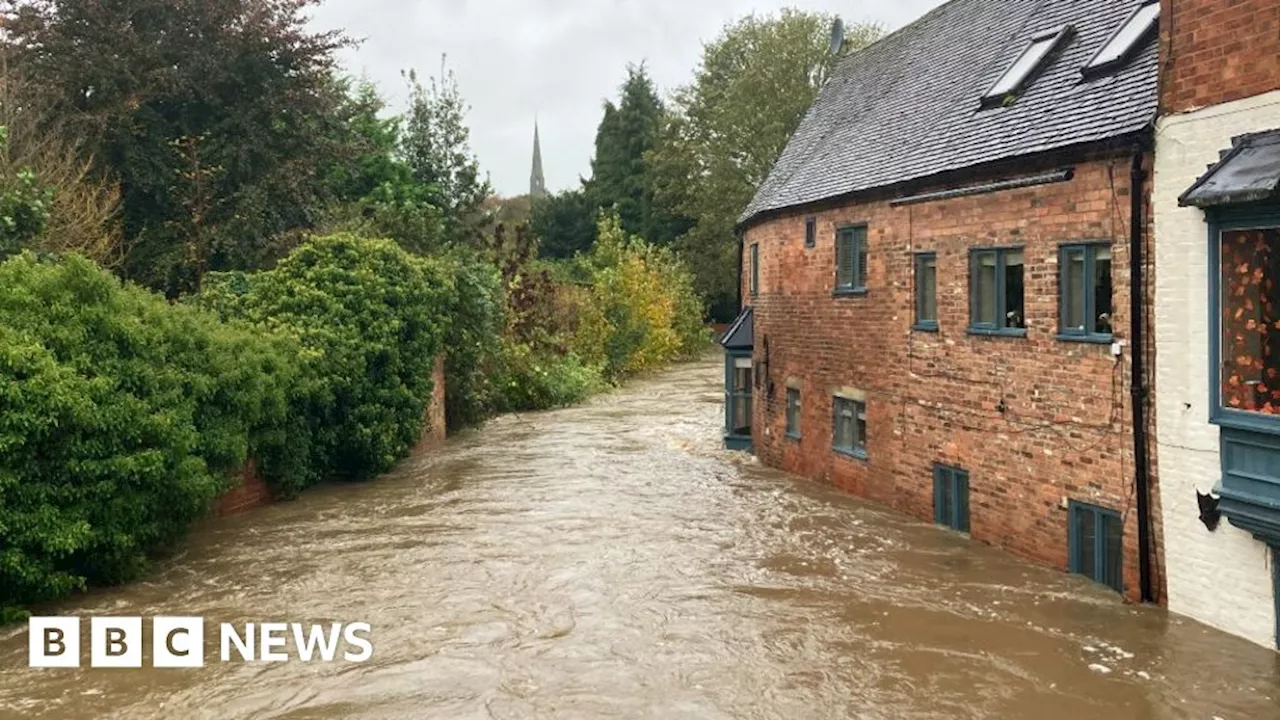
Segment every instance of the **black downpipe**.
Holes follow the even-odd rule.
[[[1133,412],[1133,428],[1138,521],[1139,560],[1141,596],[1142,602],[1154,602],[1155,594],[1152,584],[1151,549],[1150,483],[1145,404],[1147,396],[1145,380],[1145,346],[1144,329],[1145,307],[1145,285],[1143,255],[1144,204],[1143,200],[1146,177],[1143,146],[1139,144],[1133,158],[1130,182],[1131,211],[1130,244],[1130,337],[1132,349],[1131,401]]]

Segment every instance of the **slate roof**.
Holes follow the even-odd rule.
[[[1236,137],[1232,139],[1232,148],[1221,152],[1219,162],[1210,166],[1208,172],[1197,180],[1178,200],[1182,206],[1210,207],[1263,201],[1280,197],[1280,129]]]
[[[1141,0],[951,0],[913,23],[841,61],[740,220],[744,225],[763,213],[1009,158],[1122,136],[1140,131],[1154,121],[1157,110],[1157,43],[1152,36],[1127,64],[1109,74],[1085,80],[1080,71],[1130,16]],[[1076,34],[1010,106],[980,110],[981,97],[1022,53],[1033,35],[1069,24]]]

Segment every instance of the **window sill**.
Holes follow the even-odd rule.
[[[912,330],[917,332],[938,333],[939,331],[939,326],[937,322],[920,322],[912,325]]]
[[[1026,329],[1004,329],[969,327],[967,331],[969,335],[976,336],[1000,337],[1019,338],[1026,338],[1028,333]]]
[[[863,297],[868,294],[868,290],[865,288],[839,288],[832,292],[834,297]]]
[[[1078,334],[1063,334],[1061,333],[1056,336],[1057,341],[1063,342],[1104,345],[1111,345],[1114,341],[1114,335],[1098,335],[1092,334],[1088,335]]]
[[[793,441],[800,442],[802,439],[802,435],[790,432],[785,433],[786,438]]]
[[[1210,423],[1224,429],[1256,433],[1275,436],[1280,434],[1280,416],[1273,416],[1259,413],[1226,408],[1219,405],[1210,410]]]
[[[867,451],[863,449],[833,447],[833,451],[840,455],[862,461],[868,461],[869,457]]]

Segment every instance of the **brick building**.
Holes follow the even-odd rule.
[[[1157,111],[1157,5],[1134,0],[951,0],[928,15],[841,62],[741,220],[743,300],[752,313],[729,344],[750,336],[749,360],[726,368],[727,441],[748,441],[765,464],[826,482],[1046,565],[1083,574],[1134,599],[1158,600],[1162,593],[1160,518],[1153,460],[1148,293],[1131,294],[1136,269],[1140,287],[1150,287],[1149,182],[1152,130]]]
[[[1280,4],[1273,0],[1164,0],[1162,12],[1168,19],[1161,36],[1161,116],[1157,128],[1153,206],[1156,236],[1155,323],[1158,355],[1157,444],[1161,468],[1161,501],[1167,552],[1168,602],[1170,609],[1270,647],[1280,645],[1280,575],[1276,571],[1280,545],[1280,394],[1273,390],[1280,375],[1280,345],[1272,346],[1280,325],[1280,45]]]

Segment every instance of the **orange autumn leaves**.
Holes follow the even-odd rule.
[[[1224,233],[1222,238],[1223,306],[1223,341],[1224,375],[1222,383],[1222,396],[1225,407],[1267,414],[1280,414],[1280,354],[1275,343],[1280,336],[1280,313],[1276,312],[1280,301],[1273,269],[1280,258],[1280,234],[1275,230],[1249,230]]]

